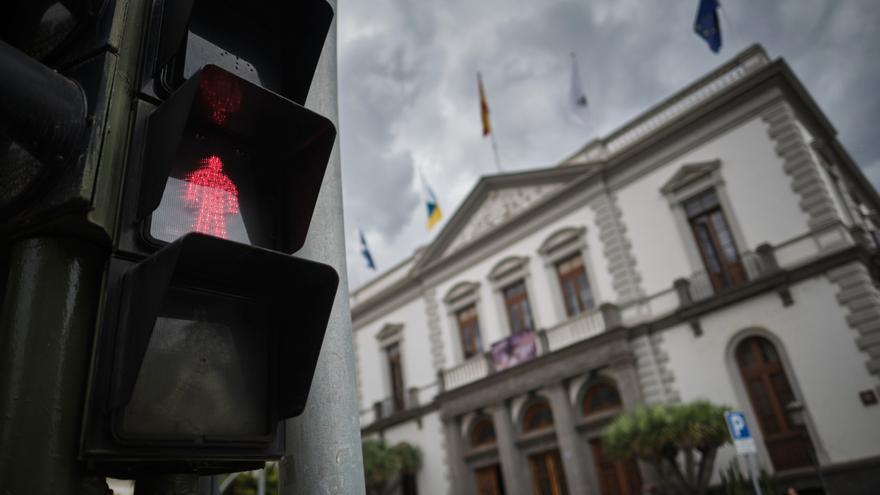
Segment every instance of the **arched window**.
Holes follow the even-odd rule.
[[[541,400],[528,406],[523,416],[523,431],[526,432],[534,431],[552,426],[554,422],[551,408],[547,400]]]
[[[476,420],[471,430],[470,439],[471,443],[471,447],[477,447],[496,443],[496,436],[494,426],[491,419],[487,417],[484,417]]]
[[[786,407],[796,402],[795,397],[779,355],[773,343],[764,337],[748,337],[736,346],[735,355],[753,410],[757,417],[766,447],[776,470],[783,470],[812,465],[810,439],[804,425],[793,424]]]
[[[589,415],[604,411],[613,410],[621,408],[622,404],[619,393],[615,386],[609,383],[599,383],[591,386],[585,393],[582,402],[582,410],[584,415]]]

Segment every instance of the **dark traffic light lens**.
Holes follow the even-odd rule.
[[[119,435],[129,440],[144,438],[163,438],[193,441],[242,437],[264,436],[271,433],[268,421],[268,330],[259,323],[262,319],[256,306],[241,298],[178,288],[174,288],[167,293],[163,307],[156,321],[130,401],[124,408]]]

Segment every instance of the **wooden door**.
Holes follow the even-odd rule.
[[[478,487],[478,495],[504,495],[504,491],[500,465],[495,464],[474,470]]]
[[[599,481],[601,495],[639,495],[641,491],[641,480],[637,464],[633,459],[614,462],[607,458],[602,447],[601,440],[595,439],[590,441],[594,461]]]
[[[530,468],[532,476],[533,492],[536,495],[567,495],[567,485],[565,480],[565,476],[558,450],[554,450],[530,456],[529,457]]]
[[[757,417],[766,447],[776,470],[782,470],[813,465],[811,442],[805,427],[792,424],[786,413],[786,406],[796,400],[777,351],[770,341],[762,337],[751,337],[738,344],[736,357],[752,407]]]

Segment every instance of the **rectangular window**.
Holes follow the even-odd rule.
[[[386,347],[386,354],[392,397],[392,404],[394,411],[402,411],[405,407],[404,385],[403,378],[401,356],[399,343],[395,343]]]
[[[746,282],[747,278],[739,257],[738,250],[714,190],[709,190],[685,202],[684,207],[686,213],[711,283],[716,290]]]
[[[579,253],[556,264],[556,268],[566,312],[569,317],[576,315],[594,307],[594,301],[585,270],[582,256]]]
[[[514,334],[525,331],[534,331],[534,326],[526,286],[524,280],[521,280],[503,289],[503,294],[505,306],[507,312],[510,325],[511,334]]]
[[[465,359],[475,356],[481,352],[481,341],[479,324],[476,306],[473,304],[456,312],[456,318],[458,326],[463,355]]]

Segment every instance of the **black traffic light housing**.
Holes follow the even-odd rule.
[[[235,2],[224,0],[147,0],[149,21],[144,43],[116,235],[95,342],[80,454],[93,472],[123,478],[162,473],[217,473],[252,469],[284,454],[284,420],[303,412],[337,288],[338,276],[330,266],[289,256],[303,246],[337,131],[329,120],[303,107],[333,13],[325,0]]]
[[[208,474],[252,467],[283,454],[283,436],[279,434],[279,421],[302,413],[339,279],[332,267],[267,250],[196,233],[184,236],[139,263],[118,259],[112,259],[100,341],[84,438],[89,460],[104,474],[123,478],[170,471]]]
[[[116,6],[112,0],[19,0],[4,3],[0,24],[0,137],[0,194],[0,236],[7,237],[42,231],[86,233],[107,244],[109,236],[94,233],[83,220],[86,212],[95,207],[93,198],[98,156],[102,149],[104,124],[108,116],[111,87],[107,77],[116,67],[111,53],[110,30]]]

